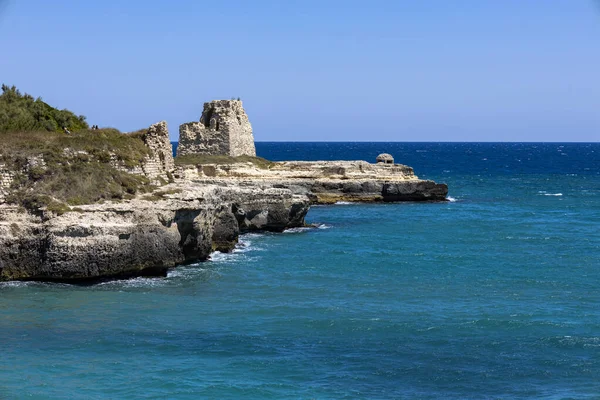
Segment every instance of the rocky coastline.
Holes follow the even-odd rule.
[[[361,179],[332,177],[276,179],[265,172],[262,178],[245,176],[219,177],[188,177],[194,168],[175,170],[175,182],[162,187],[152,199],[137,198],[126,201],[78,206],[60,215],[48,210],[40,210],[36,214],[8,204],[0,205],[0,280],[32,280],[80,282],[101,279],[140,276],[164,276],[168,269],[181,264],[206,260],[213,251],[232,251],[241,233],[253,231],[269,231],[280,232],[286,229],[305,225],[305,217],[311,204],[329,204],[339,201],[381,202],[388,201],[443,201],[447,193],[446,185],[416,179],[392,180],[369,177]]]
[[[30,209],[5,201],[13,190],[19,171],[0,163],[0,281],[32,280],[79,283],[138,276],[165,276],[168,270],[178,265],[207,260],[213,251],[229,252],[233,249],[241,233],[255,231],[281,232],[289,228],[305,226],[305,217],[312,204],[329,204],[337,202],[445,201],[448,190],[447,185],[419,179],[409,166],[383,162],[372,164],[365,161],[285,162],[260,164],[234,158],[228,162],[206,162],[179,164],[174,161],[166,123],[162,122],[149,127],[140,137],[149,150],[141,166],[129,167],[114,160],[115,166],[132,174],[142,176],[155,184],[152,193],[139,193],[129,198],[75,206],[67,206],[59,210],[46,206]],[[234,138],[235,129],[227,129],[229,148],[232,153],[248,147],[247,141]],[[227,127],[227,118],[213,114],[211,118],[220,118],[219,122],[202,120],[201,130]],[[20,169],[43,168],[45,162],[37,157],[34,161],[25,163]],[[240,119],[238,114],[231,114],[245,126],[241,131],[248,132],[247,119]]]

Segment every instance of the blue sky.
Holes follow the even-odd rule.
[[[202,1],[182,0],[162,1],[0,0],[0,80],[53,104],[87,116],[90,124],[113,126],[127,132],[166,119],[173,139],[177,138],[179,124],[199,119],[204,101],[221,98],[242,97],[258,141],[600,141],[600,5],[593,0],[372,0]]]

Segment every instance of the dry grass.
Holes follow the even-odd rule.
[[[114,158],[127,167],[139,166],[149,150],[138,135],[133,136],[122,134],[117,129],[104,129],[100,130],[81,130],[69,135],[62,133],[41,131],[12,133],[0,131],[0,140],[2,144],[0,151],[0,161],[17,174],[8,200],[33,210],[42,206],[56,209],[59,213],[68,209],[67,205],[91,204],[106,199],[121,199],[129,197],[139,192],[146,192],[152,188],[146,178],[128,173],[115,168],[111,162]],[[41,159],[45,164],[30,165],[31,159]]]
[[[251,163],[257,167],[263,169],[269,169],[274,163],[261,157],[246,156],[246,155],[237,157],[217,155],[185,155],[183,156],[177,156],[175,159],[175,165],[197,165],[216,164],[225,165],[239,163]]]
[[[123,134],[114,128],[95,130],[80,130],[69,135],[59,132],[36,131],[32,132],[0,132],[0,140],[2,144],[0,151],[4,159],[12,160],[25,159],[41,155],[48,165],[64,162],[65,158],[64,152],[67,148],[75,152],[86,152],[92,159],[95,158],[102,162],[108,162],[112,153],[120,161],[129,167],[137,166],[149,152],[149,150],[138,135],[131,135]]]

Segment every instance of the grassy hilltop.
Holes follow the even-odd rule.
[[[150,151],[141,138],[145,130],[126,135],[113,128],[90,130],[84,116],[78,116],[68,110],[59,110],[27,94],[22,94],[13,86],[2,85],[0,100],[0,163],[16,176],[6,201],[32,209],[42,206],[49,206],[57,210],[68,210],[69,206],[92,203],[106,199],[122,199],[150,189],[147,178],[125,172],[122,168],[116,168],[117,163],[126,169],[140,166],[144,158]],[[63,133],[63,127],[67,128],[72,134]]]

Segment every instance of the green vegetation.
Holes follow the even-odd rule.
[[[0,132],[48,131],[53,132],[63,131],[63,126],[72,132],[82,129],[87,129],[88,125],[84,116],[77,116],[69,110],[59,110],[48,105],[40,98],[34,99],[30,94],[23,94],[14,86],[10,87],[3,84],[0,99]]]
[[[123,134],[115,129],[107,129],[93,130],[83,129],[68,135],[62,132],[49,131],[17,132],[0,131],[0,163],[5,164],[8,169],[15,172],[16,176],[7,201],[18,204],[28,209],[36,209],[43,206],[59,214],[70,210],[69,206],[94,203],[99,201],[131,198],[137,193],[145,193],[153,189],[147,178],[126,172],[115,167],[118,164],[128,168],[140,166],[145,156],[151,152],[141,139],[142,131],[131,135]]]
[[[272,166],[273,162],[260,157],[247,156],[247,155],[237,157],[217,155],[184,155],[175,157],[175,165],[195,165],[218,164],[253,163],[257,167],[261,169],[268,169]]]

